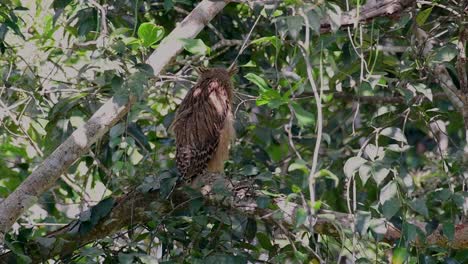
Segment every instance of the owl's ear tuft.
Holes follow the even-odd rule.
[[[200,75],[207,72],[209,69],[207,67],[201,66],[200,67],[196,67],[194,68],[195,70],[198,74],[199,75]]]
[[[228,69],[228,73],[231,77],[238,73],[238,67],[235,65],[231,65]]]

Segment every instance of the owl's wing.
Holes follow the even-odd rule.
[[[177,112],[175,120],[172,126],[176,137],[176,158],[177,166],[183,180],[189,182],[195,177],[203,173],[206,169],[208,163],[217,149],[219,141],[220,133],[224,126],[228,111],[230,111],[230,105],[228,100],[228,96],[225,90],[220,88],[220,83],[215,80],[207,80],[194,87],[184,99]]]

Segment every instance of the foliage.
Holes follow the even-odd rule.
[[[315,184],[316,200],[314,207],[353,214],[356,221],[355,230],[342,230],[338,237],[314,235],[306,221],[308,212],[302,208],[297,211],[292,226],[273,225],[260,219],[237,214],[203,202],[195,191],[188,207],[162,216],[157,210],[147,212],[151,219],[146,225],[136,226],[78,249],[68,259],[78,263],[141,263],[214,263],[281,262],[318,263],[318,256],[329,264],[345,258],[361,263],[387,263],[391,254],[393,263],[465,263],[468,258],[466,251],[425,244],[427,236],[441,223],[444,236],[454,239],[455,226],[464,215],[467,197],[462,159],[464,142],[463,119],[446,98],[435,96],[443,92],[431,70],[434,65],[443,64],[459,86],[455,65],[459,52],[456,45],[462,23],[463,7],[455,2],[423,1],[396,16],[381,17],[347,28],[340,28],[339,21],[349,1],[280,1],[276,4],[231,3],[194,39],[182,39],[185,51],[166,67],[164,74],[152,79],[145,61],[162,40],[197,4],[195,0],[135,1],[116,0],[100,1],[58,0],[40,1],[11,0],[0,3],[0,197],[6,197],[66,138],[92,115],[106,99],[113,95],[124,97],[135,93],[139,100],[130,113],[70,168],[53,187],[19,221],[7,244],[21,262],[30,262],[26,241],[38,239],[56,228],[53,224],[67,223],[92,205],[99,204],[85,215],[81,214],[79,232],[88,232],[106,216],[114,202],[109,196],[121,194],[136,186],[148,191],[157,188],[168,195],[176,179],[173,140],[168,130],[178,104],[197,78],[193,66],[228,66],[236,60],[240,70],[234,81],[236,88],[235,116],[237,137],[225,173],[234,180],[253,179],[264,195],[257,198],[259,208],[277,209],[272,198],[283,197],[300,204],[310,196],[308,184],[318,127],[317,108],[301,47],[307,31],[311,34],[307,58],[312,64],[312,76],[320,89],[323,106],[323,132]],[[352,96],[402,97],[402,104],[370,103],[352,100]],[[401,239],[390,243],[384,240],[385,221],[389,221],[402,231]],[[331,32],[323,33],[320,22],[328,18]],[[349,9],[362,7],[361,1],[351,1]],[[251,39],[237,58],[247,36]],[[337,92],[348,94],[348,99],[336,96]],[[427,223],[424,231],[415,221]],[[224,40],[236,40],[233,47]]]

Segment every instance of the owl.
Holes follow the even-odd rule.
[[[185,183],[191,183],[193,179],[206,172],[223,172],[224,168],[224,162],[229,158],[229,148],[234,135],[232,104],[233,90],[231,78],[237,71],[235,67],[227,69],[221,68],[207,68],[202,67],[195,69],[198,73],[199,77],[195,86],[191,88],[179,106],[172,124],[172,131],[175,135],[176,147],[176,162],[180,177]]]

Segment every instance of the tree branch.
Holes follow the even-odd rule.
[[[79,128],[67,139],[48,157],[36,169],[16,190],[0,203],[0,245],[3,244],[5,234],[20,215],[37,201],[38,197],[52,186],[64,171],[82,155],[88,151],[91,145],[104,135],[114,124],[128,112],[136,99],[131,96],[128,101],[119,100],[112,97],[92,116],[88,122]],[[182,44],[179,38],[192,38],[198,34],[218,12],[222,10],[229,0],[219,0],[213,1],[203,0],[163,41],[156,51],[148,58],[147,62],[153,69],[154,74],[158,75],[174,56],[182,50]],[[378,16],[393,14],[402,10],[411,4],[411,0],[384,0],[382,1],[370,1],[360,8],[359,17],[356,10],[354,10],[343,14],[341,18],[341,26],[347,26],[355,24],[357,20],[362,21]],[[324,21],[321,26],[323,32],[331,29],[329,21]],[[274,1],[263,2],[259,1],[256,3],[274,3]]]
[[[366,21],[375,18],[375,17],[392,15],[400,12],[407,7],[413,4],[415,2],[411,0],[380,0],[378,1],[369,1],[358,9],[354,9],[341,15],[340,22],[340,27],[347,26],[352,26],[360,22]],[[328,19],[321,22],[321,32],[329,32],[331,29],[331,23]]]
[[[88,232],[85,228],[89,222],[78,219],[63,227],[43,237],[31,241],[25,246],[26,252],[35,262],[45,261],[56,256],[63,257],[69,255],[82,246],[115,233],[131,225],[140,225],[152,220],[148,213],[157,208],[158,217],[163,218],[175,211],[186,208],[190,199],[182,188],[177,188],[168,199],[159,195],[159,190],[145,192],[137,188],[132,191],[119,197],[111,198],[113,203],[112,209],[97,222]],[[210,174],[196,179],[195,184],[202,186],[201,191],[206,205],[215,206],[226,209],[228,213],[245,215],[275,226],[279,224],[284,227],[290,229],[294,226],[296,211],[304,206],[284,198],[276,198],[272,201],[279,209],[275,210],[259,208],[256,202],[259,193],[253,188],[253,182],[238,182],[233,184],[220,174]],[[323,235],[332,236],[340,239],[343,231],[352,229],[352,215],[345,213],[322,210],[317,213],[313,228],[316,233]],[[416,245],[428,244],[457,249],[468,249],[468,223],[456,225],[454,238],[451,242],[443,235],[440,227],[431,234],[427,234],[427,241],[415,241]],[[389,222],[381,219],[382,236],[385,241],[392,243],[401,238],[401,231]],[[219,186],[220,181],[224,181],[224,186],[233,193],[233,197],[226,197],[212,192],[214,185]],[[11,251],[0,256],[0,263],[7,263],[16,257]],[[413,220],[413,224],[424,232],[424,224]],[[98,207],[105,202],[109,202],[109,198],[89,210],[91,215],[94,208]],[[363,239],[373,240],[373,237],[364,237]],[[310,223],[306,219],[303,223]],[[283,217],[278,217],[279,213]]]
[[[371,96],[366,96],[354,95],[349,93],[343,92],[334,92],[328,91],[323,94],[333,94],[334,98],[346,101],[358,101],[362,103],[373,104],[412,104],[410,103],[422,100],[428,100],[424,95],[418,95],[414,97],[410,102],[406,101],[404,97],[398,96],[377,96],[379,95]],[[433,94],[433,99],[447,99],[447,95],[441,92]],[[310,92],[305,92],[300,95],[296,96],[296,98],[308,98],[314,95]]]
[[[39,196],[53,186],[62,173],[67,170],[69,166],[81,156],[87,152],[91,146],[100,138],[121,118],[128,113],[136,99],[132,97],[127,101],[119,100],[113,96],[93,115],[87,123],[80,127],[67,139],[47,158],[34,171],[19,187],[4,200],[0,204],[0,246],[4,241],[4,237],[6,233],[21,214],[36,202]],[[208,0],[204,0],[166,37],[152,55],[148,58],[147,62],[152,68],[155,75],[158,75],[161,71],[169,62],[174,57],[182,50],[183,46],[181,38],[194,38],[214,16],[222,10],[228,1],[223,1],[213,2]]]
[[[340,22],[340,27],[347,26],[352,26],[360,22],[367,21],[376,17],[383,16],[393,15],[400,12],[404,9],[410,6],[416,2],[413,0],[379,0],[375,1],[368,1],[358,9],[354,9],[348,12],[341,13]],[[231,2],[236,2],[248,4],[253,5],[277,5],[282,3],[282,0],[234,0]],[[327,18],[321,21],[320,32],[325,33],[331,31],[332,27],[331,28],[332,23],[329,18]]]

